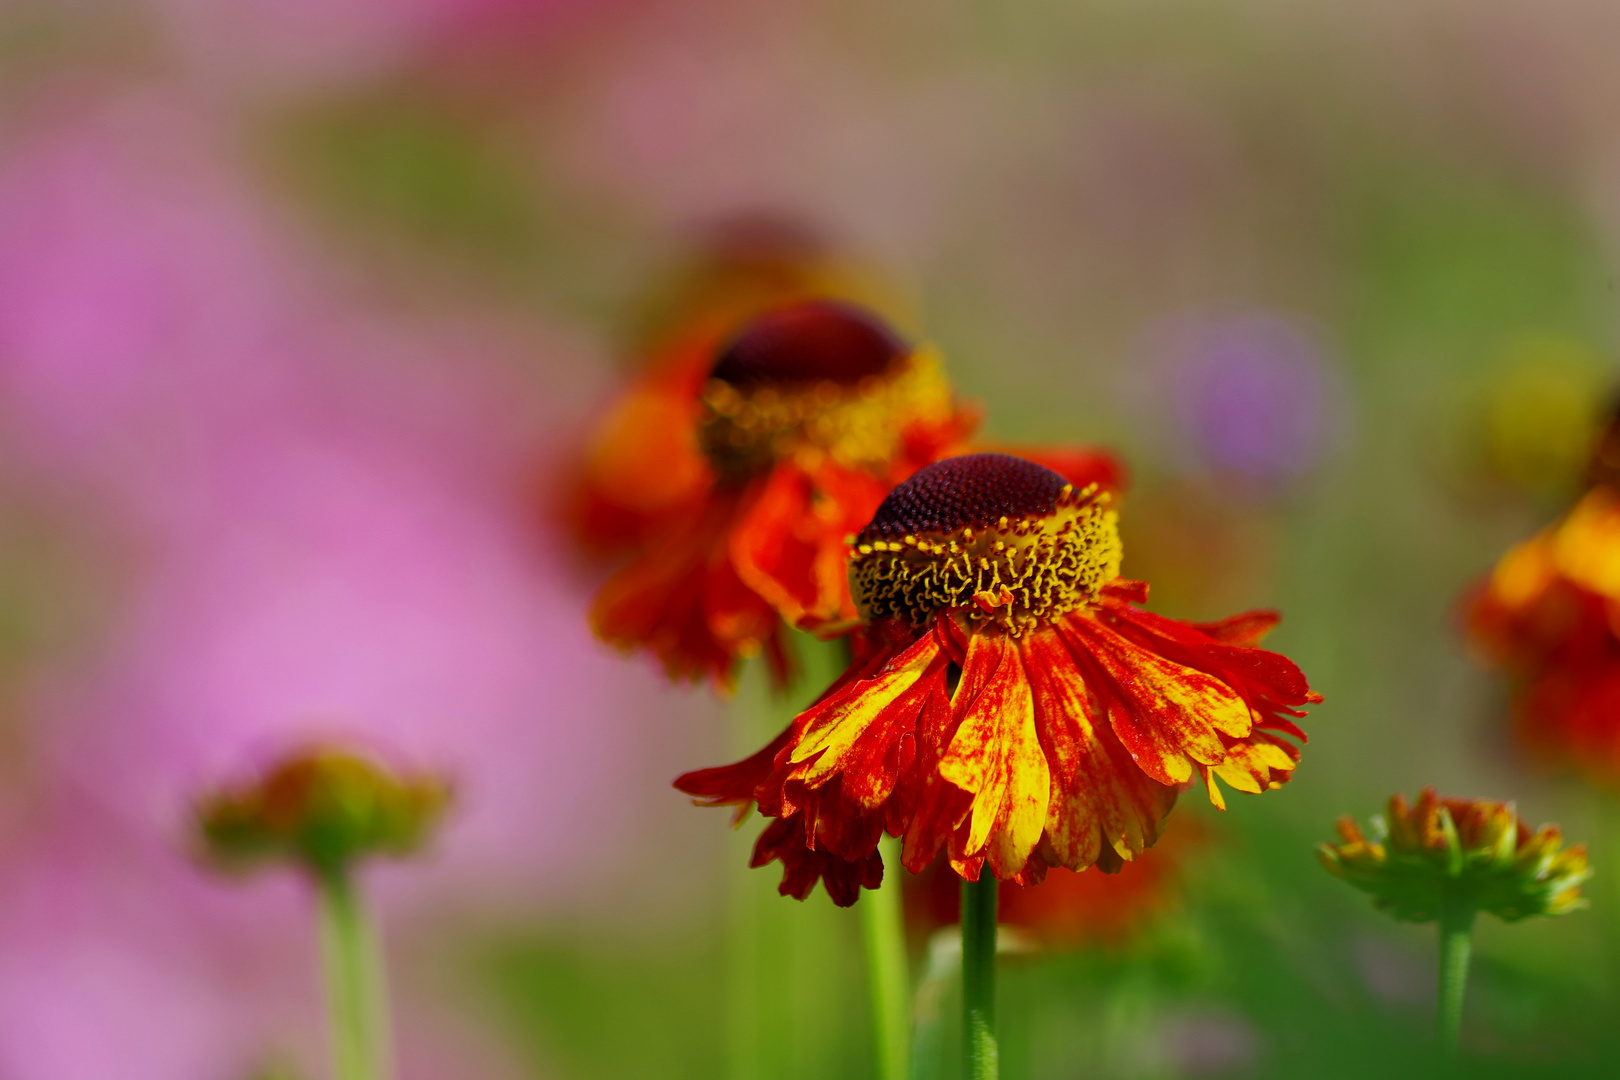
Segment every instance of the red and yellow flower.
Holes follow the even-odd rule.
[[[1154,843],[1182,786],[1197,777],[1217,806],[1225,805],[1220,783],[1257,793],[1288,781],[1299,758],[1301,706],[1318,700],[1293,662],[1255,646],[1278,620],[1272,612],[1251,612],[1206,625],[1180,622],[1141,610],[1148,586],[1118,577],[1122,550],[1109,493],[1092,484],[1079,488],[1044,466],[1006,455],[977,453],[931,464],[894,489],[852,543],[849,570],[852,597],[865,624],[853,635],[853,663],[836,683],[762,751],[737,764],[685,774],[675,786],[707,804],[758,808],[776,819],[755,852],[754,865],[780,858],[786,869],[783,891],[805,896],[833,858],[860,865],[862,885],[881,871],[871,862],[881,833],[903,838],[903,865],[920,872],[943,848],[957,874],[976,881],[985,865],[999,879],[1038,883],[1050,867],[1116,869]]]
[[[1588,491],[1558,522],[1507,551],[1488,578],[1465,598],[1465,615],[1470,641],[1488,662],[1503,667],[1517,679],[1516,722],[1523,742],[1542,756],[1577,768],[1601,783],[1620,780],[1620,573],[1620,427],[1611,427],[1594,458]]]
[[[568,461],[549,501],[564,528],[583,549],[596,556],[624,554],[660,532],[668,514],[691,500],[707,476],[695,434],[705,383],[720,351],[750,320],[769,310],[811,299],[840,300],[888,314],[905,306],[896,299],[896,286],[874,268],[838,252],[800,223],[767,215],[748,214],[718,222],[705,232],[678,270],[662,279],[642,302],[635,348],[638,372],[598,421],[578,456]]]
[[[722,351],[710,368],[686,429],[690,442],[663,446],[664,461],[647,463],[653,485],[674,474],[697,477],[656,519],[657,529],[632,562],[605,585],[592,612],[596,631],[609,642],[653,652],[673,678],[707,677],[723,687],[732,683],[738,659],[764,651],[779,679],[785,677],[784,625],[821,629],[856,617],[844,574],[845,538],[866,523],[893,484],[955,447],[973,426],[973,415],[958,406],[931,349],[910,349],[870,314],[839,302],[809,301],[772,310],[753,321]]]

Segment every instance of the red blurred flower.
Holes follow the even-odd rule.
[[[997,878],[1039,883],[1050,867],[1116,869],[1156,841],[1181,785],[1198,775],[1217,807],[1225,803],[1216,778],[1241,791],[1258,792],[1286,783],[1298,759],[1300,706],[1320,700],[1288,659],[1253,646],[1278,620],[1273,612],[1251,612],[1210,624],[1188,624],[1139,610],[1148,587],[1118,577],[1121,548],[1108,492],[1075,486],[1045,467],[1006,455],[976,454],[938,462],[896,487],[855,541],[849,573],[853,597],[866,623],[854,636],[853,663],[829,690],[763,750],[740,763],[686,774],[675,785],[707,804],[758,805],[765,815],[798,821],[805,844],[775,851],[794,882],[823,850],[851,862],[869,859],[883,830],[904,838],[903,863],[919,872],[944,848],[956,873],[975,881],[986,863]]]
[[[567,463],[562,480],[561,522],[582,548],[598,556],[624,553],[663,529],[665,515],[691,499],[705,476],[694,430],[701,410],[701,395],[717,355],[748,321],[774,308],[811,299],[843,300],[888,312],[892,287],[876,272],[831,250],[813,231],[796,222],[766,214],[744,214],[719,221],[700,237],[685,265],[665,279],[642,301],[634,349],[641,371],[600,419],[581,455]]]
[[[1574,507],[1549,528],[1508,550],[1487,579],[1473,588],[1463,601],[1468,637],[1486,662],[1504,668],[1516,678],[1515,711],[1520,740],[1534,752],[1557,763],[1573,766],[1600,783],[1620,780],[1620,618],[1620,425],[1612,425],[1601,444],[1590,472],[1591,486]]]
[[[598,633],[611,643],[652,651],[673,678],[707,677],[723,687],[732,684],[738,659],[765,650],[779,681],[786,676],[783,625],[821,628],[856,618],[844,572],[846,538],[866,523],[892,485],[957,445],[975,423],[971,414],[957,406],[931,350],[909,348],[867,312],[835,301],[808,301],[771,310],[745,326],[704,373],[700,396],[670,377],[643,384],[647,421],[627,425],[615,435],[636,479],[649,493],[648,538],[632,562],[609,581],[598,596],[592,618]]]

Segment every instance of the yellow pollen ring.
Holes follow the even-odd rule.
[[[900,541],[875,540],[851,546],[849,578],[854,601],[864,619],[895,617],[921,627],[942,610],[953,609],[973,624],[997,623],[1010,634],[1020,635],[1039,622],[1095,601],[1102,586],[1119,575],[1122,552],[1115,511],[1109,508],[1110,496],[1093,484],[1079,492],[1066,485],[1051,513],[1011,519],[1004,516],[992,526],[905,537]]]
[[[805,450],[826,454],[839,464],[854,468],[882,468],[896,458],[906,426],[918,421],[943,422],[952,414],[952,396],[935,350],[926,346],[897,361],[883,375],[866,378],[850,386],[828,380],[803,386],[763,386],[747,391],[719,379],[710,379],[703,392],[699,439],[704,451],[720,476],[740,480],[764,470],[775,461]]]

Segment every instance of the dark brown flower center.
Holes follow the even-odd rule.
[[[1118,575],[1121,549],[1109,495],[1092,484],[1078,491],[1059,474],[1033,463],[1003,454],[979,454],[947,459],[924,468],[891,491],[866,529],[853,542],[849,567],[850,591],[860,614],[867,619],[897,618],[921,627],[945,610],[974,626],[994,624],[1016,637],[1045,621],[1096,601],[1103,586]]]
[[[950,458],[927,466],[894,488],[884,500],[869,525],[857,536],[857,544],[932,533],[946,533],[963,528],[984,528],[1004,518],[1014,519],[1052,513],[1068,483],[1061,475],[1040,465],[1005,454],[983,453]]]
[[[817,300],[797,303],[766,312],[749,323],[721,354],[710,374],[743,391],[767,385],[790,386],[827,382],[853,386],[863,379],[884,374],[894,362],[910,352],[906,345],[872,316],[853,306],[833,301]]]

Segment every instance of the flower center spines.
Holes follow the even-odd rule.
[[[1060,486],[1049,511],[1018,516],[1003,515],[988,524],[906,534],[894,540],[871,536],[871,527],[852,541],[849,576],[853,599],[863,619],[896,618],[920,628],[946,610],[976,627],[995,625],[1017,637],[1041,622],[1096,601],[1104,584],[1118,576],[1122,551],[1117,530],[1117,514],[1109,506],[1110,496],[1094,484],[1078,490],[1065,483]]]

